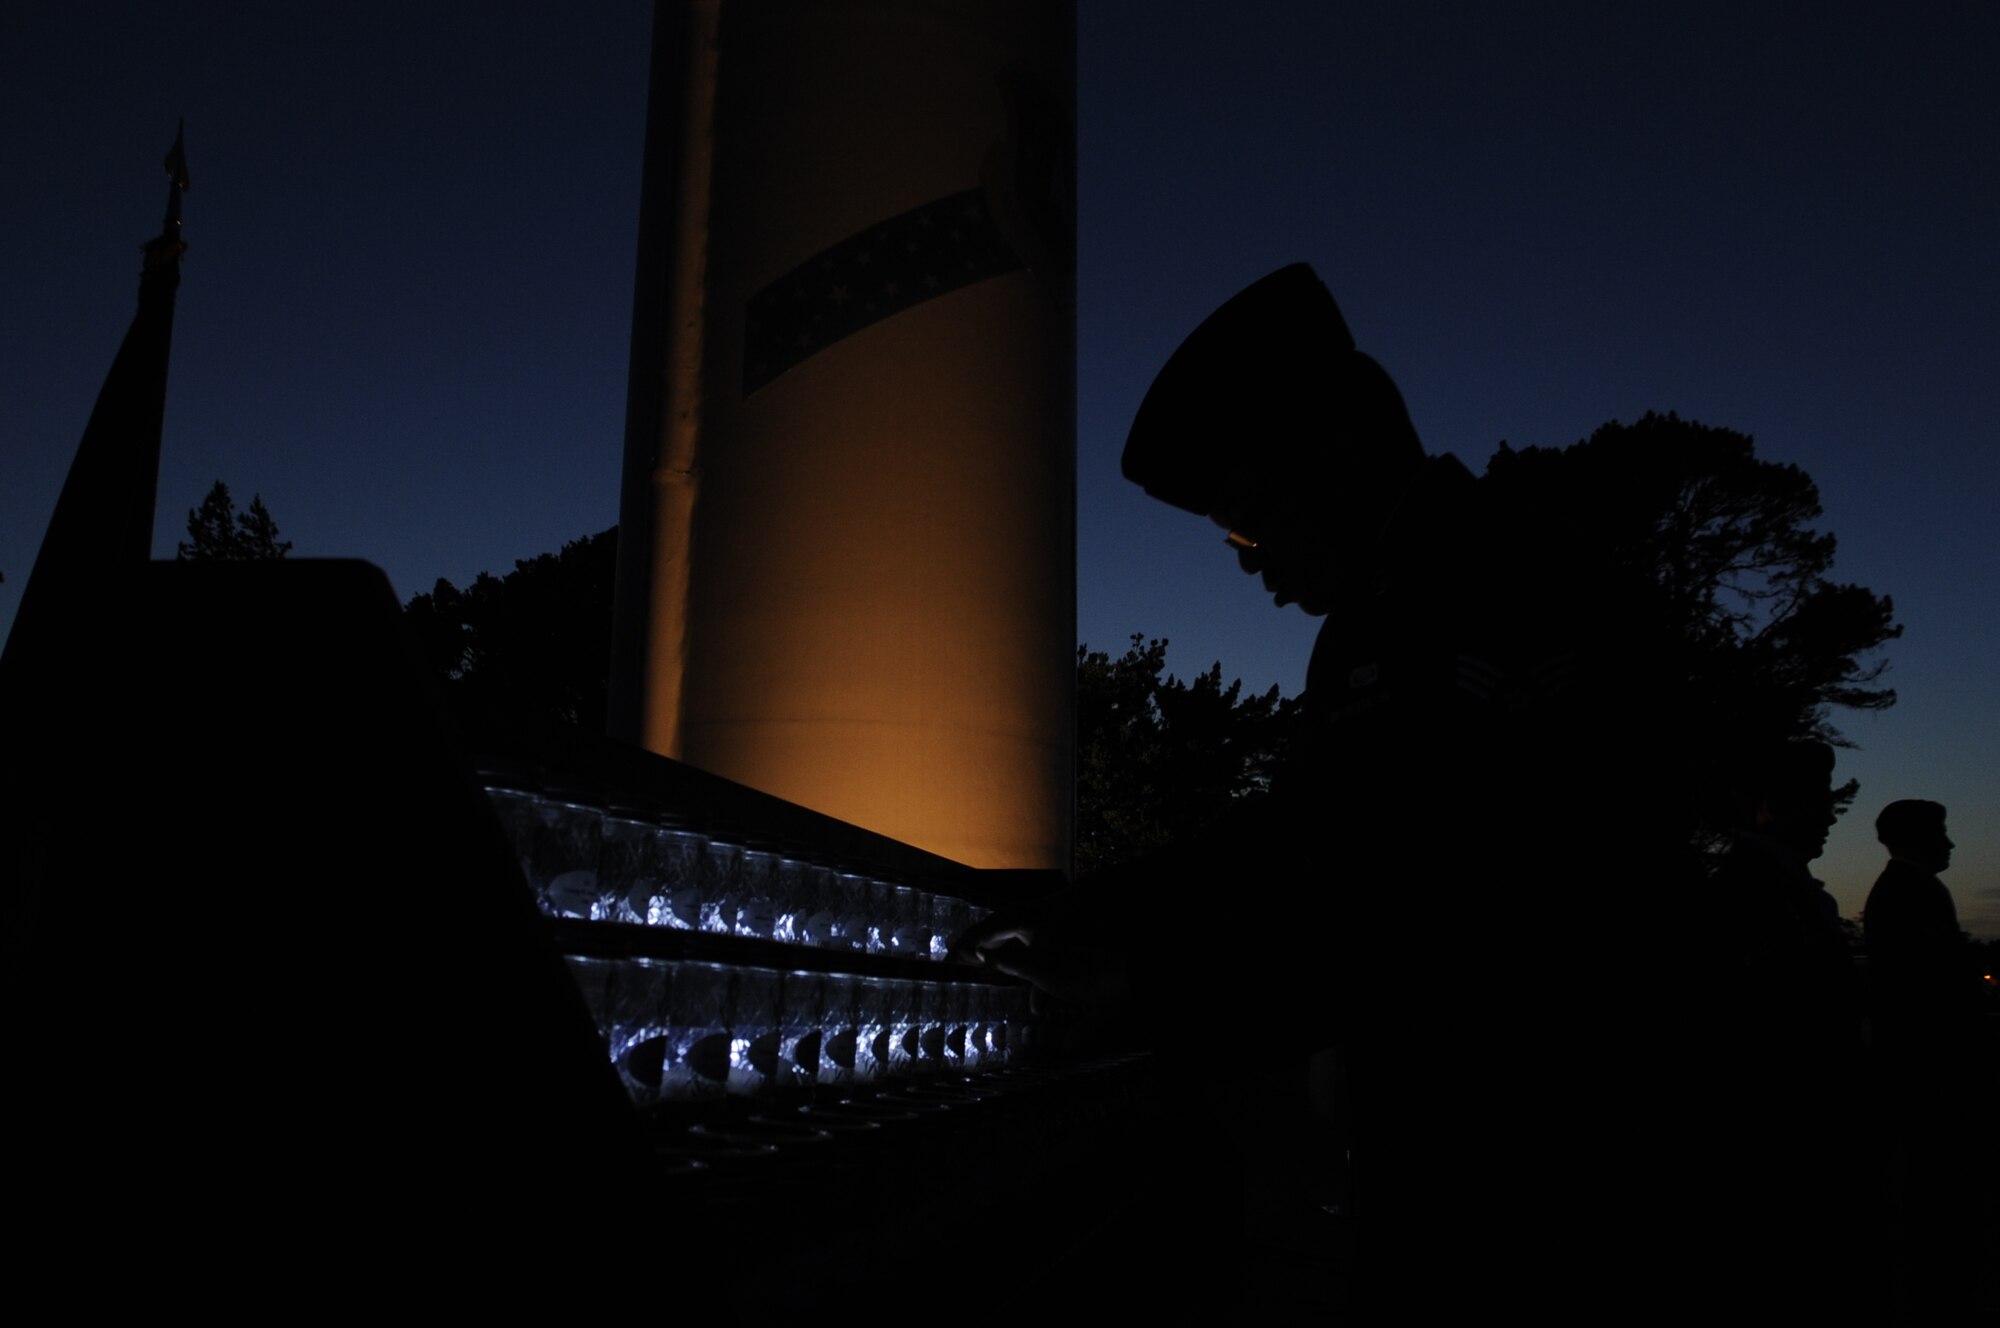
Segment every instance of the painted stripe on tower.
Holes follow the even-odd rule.
[[[794,268],[751,298],[747,309],[742,389],[746,397],[796,364],[865,327],[935,297],[1022,267],[1022,262],[994,222],[981,188],[950,195],[886,220],[840,242]]]

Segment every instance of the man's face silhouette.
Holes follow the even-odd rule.
[[[1894,856],[1907,860],[1934,874],[1940,874],[1949,867],[1955,843],[1949,838],[1944,825],[1940,822],[1935,831],[1912,836],[1891,846],[1891,851]]]
[[[1323,616],[1332,609],[1340,583],[1341,556],[1326,537],[1327,522],[1301,510],[1295,497],[1240,494],[1222,501],[1210,517],[1223,530],[1243,572],[1259,577],[1279,608],[1294,603],[1310,616]]]
[[[1764,830],[1785,843],[1797,854],[1800,862],[1810,862],[1821,856],[1836,818],[1835,804],[1829,779],[1783,790],[1766,801],[1759,820]]]

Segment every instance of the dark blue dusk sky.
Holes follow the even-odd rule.
[[[1753,433],[1763,457],[1802,464],[1820,483],[1841,577],[1893,595],[1907,635],[1889,649],[1895,709],[1837,721],[1861,747],[1840,757],[1862,794],[1817,868],[1851,915],[1881,862],[1868,822],[1888,799],[1945,800],[1960,854],[1947,879],[1973,929],[2000,936],[2000,595],[2000,374],[1992,366],[2000,313],[2000,10],[1988,5],[1084,3],[1079,26],[1079,638],[1115,652],[1134,631],[1171,638],[1173,665],[1297,690],[1316,627],[1256,594],[1205,522],[1151,502],[1116,474],[1123,433],[1153,371],[1206,311],[1262,273],[1299,258],[1316,265],[1365,348],[1396,375],[1427,445],[1480,467],[1499,442],[1562,444],[1652,408]],[[16,0],[0,11],[0,117],[11,265],[0,342],[0,630],[11,616],[92,400],[132,310],[138,243],[156,229],[175,117],[186,115],[193,178],[154,544],[166,557],[210,482],[261,495],[300,555],[360,555],[381,564],[404,596],[552,549],[615,521],[651,4],[96,3]]]

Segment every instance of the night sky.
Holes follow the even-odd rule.
[[[1862,793],[1816,869],[1853,915],[1882,860],[1869,823],[1886,800],[1923,796],[1947,802],[1959,854],[1947,877],[1969,928],[2000,937],[2000,669],[1996,322],[2000,316],[2000,7],[1986,5],[1089,3],[1079,23],[1079,639],[1116,653],[1133,632],[1170,638],[1172,667],[1298,689],[1316,625],[1259,595],[1206,522],[1151,502],[1116,473],[1124,432],[1153,372],[1205,312],[1269,269],[1304,258],[1328,281],[1360,343],[1397,377],[1426,445],[1480,467],[1498,444],[1564,444],[1653,408],[1754,434],[1761,457],[1802,464],[1820,483],[1840,577],[1892,595],[1907,634],[1886,651],[1900,704],[1881,716],[1834,717],[1859,747],[1840,756]],[[165,187],[159,161],[185,115],[192,180],[154,548],[170,558],[188,510],[219,477],[243,503],[260,493],[299,555],[367,557],[407,596],[553,549],[615,521],[651,4],[119,4],[15,0],[0,10],[0,118],[11,266],[0,333],[0,630],[8,626],[96,390],[132,312],[140,242],[156,231]]]

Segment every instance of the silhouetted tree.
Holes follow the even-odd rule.
[[[483,572],[463,591],[441,578],[430,593],[415,595],[406,607],[406,617],[423,656],[462,726],[475,735],[520,725],[578,725],[598,732],[604,728],[609,667],[616,528],[565,544],[559,552],[516,562],[514,571],[500,578]]]
[[[1894,705],[1894,690],[1877,685],[1886,664],[1872,653],[1901,634],[1889,597],[1830,579],[1836,539],[1811,527],[1823,515],[1816,484],[1796,465],[1757,460],[1751,436],[1649,412],[1634,424],[1609,423],[1567,449],[1502,447],[1487,466],[1489,483],[1513,488],[1546,513],[1546,525],[1580,557],[1625,567],[1631,593],[1648,597],[1664,620],[1663,638],[1678,643],[1694,709],[1747,739],[1813,737],[1846,745],[1828,715],[1832,706],[1875,711]]]
[[[1117,660],[1080,644],[1077,655],[1077,871],[1084,875],[1200,832],[1234,804],[1266,793],[1297,728],[1300,712],[1297,698],[1281,698],[1276,685],[1261,695],[1243,696],[1241,680],[1223,685],[1220,662],[1186,683],[1165,672],[1166,642],[1134,634],[1129,650]]]
[[[278,526],[256,494],[248,510],[238,515],[226,485],[218,479],[198,508],[189,510],[187,524],[189,539],[178,543],[178,559],[189,561],[234,561],[284,558],[293,546],[291,542],[278,540]]]
[[[1895,704],[1895,692],[1878,684],[1886,664],[1875,652],[1901,634],[1889,597],[1831,579],[1836,537],[1813,528],[1822,513],[1817,486],[1797,465],[1758,460],[1750,435],[1649,412],[1633,424],[1609,423],[1568,448],[1501,448],[1488,464],[1487,483],[1511,491],[1540,533],[1592,573],[1597,593],[1616,593],[1657,617],[1661,647],[1678,653],[1673,672],[1686,680],[1686,693],[1663,708],[1676,716],[1674,731],[1649,734],[1640,715],[1634,738],[1674,743],[1691,768],[1691,834],[1713,847],[1731,818],[1729,792],[1739,754],[1779,740],[1813,738],[1849,746],[1829,716],[1834,707],[1878,711]],[[1836,792],[1836,809],[1844,811],[1859,787],[1851,780]]]

